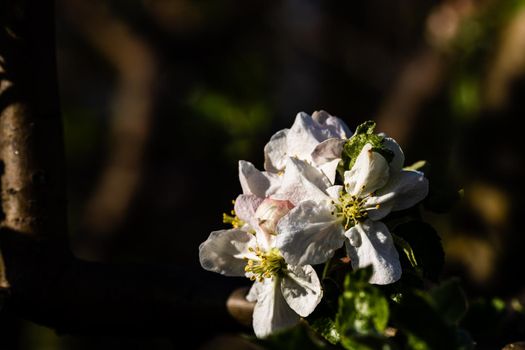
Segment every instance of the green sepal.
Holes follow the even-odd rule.
[[[358,156],[364,146],[369,142],[372,146],[372,150],[380,154],[389,162],[391,162],[394,156],[393,152],[384,146],[384,136],[373,133],[376,125],[375,121],[366,121],[358,126],[354,134],[344,145],[342,155],[342,165],[339,169],[340,174],[344,173],[344,171],[349,170],[353,167]]]

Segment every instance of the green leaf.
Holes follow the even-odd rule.
[[[382,155],[389,163],[393,158],[395,154],[384,146],[384,137],[373,133],[376,125],[376,123],[372,121],[367,121],[358,126],[353,136],[345,143],[342,154],[343,164],[342,169],[339,169],[341,173],[352,168],[359,154],[364,146],[369,143],[373,146],[372,150]]]
[[[351,273],[346,277],[344,290],[339,299],[339,308],[336,318],[336,327],[340,335],[341,343],[346,349],[368,349],[389,348],[388,341],[383,334],[388,322],[389,316],[389,308],[387,300],[378,288],[368,283],[372,270],[370,268],[360,269]]]
[[[457,325],[466,313],[467,309],[467,301],[464,293],[460,285],[459,280],[455,279],[451,279],[430,290],[430,294],[434,302],[434,304],[437,309],[446,322],[452,325]]]
[[[392,231],[394,235],[402,239],[408,246],[399,245],[399,240],[395,242],[402,251],[410,247],[411,263],[414,259],[417,264],[418,269],[421,269],[424,277],[437,282],[441,273],[444,263],[444,253],[440,238],[436,231],[428,224],[421,221],[414,220],[407,223],[403,223],[395,227]]]
[[[335,322],[331,318],[327,317],[323,317],[316,320],[311,324],[312,329],[325,338],[329,342],[334,345],[340,342],[340,335],[337,329]]]

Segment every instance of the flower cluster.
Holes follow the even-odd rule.
[[[382,221],[390,212],[406,209],[415,205],[427,195],[428,183],[422,172],[403,169],[404,157],[402,150],[394,140],[382,134],[375,134],[373,121],[359,125],[353,134],[342,120],[323,111],[311,114],[299,113],[290,129],[285,129],[275,133],[265,147],[265,171],[260,171],[248,161],[239,161],[239,178],[243,193],[236,198],[231,215],[224,215],[224,222],[232,225],[231,229],[215,231],[198,247],[202,268],[229,276],[245,276],[255,281],[246,298],[256,303],[253,316],[253,327],[257,337],[264,337],[278,330],[295,325],[301,317],[306,317],[312,313],[323,297],[323,291],[319,277],[312,266],[327,262],[339,248],[344,248],[353,268],[372,266],[372,273],[369,282],[375,284],[389,284],[398,280],[402,273],[399,257],[388,228]]]

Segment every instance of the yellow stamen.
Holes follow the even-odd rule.
[[[368,217],[368,213],[364,207],[364,203],[370,195],[365,196],[361,197],[355,195],[351,195],[347,192],[341,191],[339,195],[339,201],[335,203],[334,202],[335,210],[332,215],[336,216],[342,220],[345,231],[359,222],[364,220]]]
[[[247,264],[244,271],[252,273],[251,280],[257,280],[261,282],[266,278],[271,278],[275,276],[280,275],[285,268],[286,268],[286,264],[278,249],[277,248],[273,248],[267,252],[263,251],[258,247],[256,249],[250,248],[248,249],[252,252],[257,256],[257,258],[248,260]]]

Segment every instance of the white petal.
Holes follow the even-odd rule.
[[[395,174],[401,170],[402,170],[404,164],[405,158],[404,154],[401,148],[397,142],[393,139],[389,137],[384,137],[384,146],[388,149],[393,152],[394,156],[392,160],[389,165],[390,165],[390,173]]]
[[[266,231],[260,224],[259,219],[257,216],[257,211],[264,201],[265,200],[254,195],[239,195],[235,201],[235,205],[234,207],[235,213],[245,224],[242,229],[251,233],[255,233],[257,242],[260,248],[267,250],[273,248],[274,235]]]
[[[258,299],[259,294],[263,291],[264,285],[264,283],[256,280],[253,284],[248,293],[246,296],[246,300],[250,302],[256,302]]]
[[[321,300],[323,295],[319,279],[314,269],[310,265],[300,267],[294,266],[288,266],[288,273],[281,279],[281,291],[289,306],[298,314],[302,317],[306,317],[312,313]]]
[[[264,167],[266,171],[274,173],[284,170],[285,165],[287,156],[287,134],[290,129],[283,129],[274,134],[264,148],[265,160]]]
[[[250,194],[248,195],[240,195],[236,198],[234,208],[235,213],[239,218],[250,226],[250,228],[255,228],[257,224],[257,221],[255,217],[255,212],[262,202],[263,198],[258,197],[255,195]]]
[[[335,159],[331,161],[317,167],[325,174],[325,175],[329,180],[331,184],[334,184],[337,173],[337,169],[341,160],[342,159]]]
[[[265,279],[262,285],[258,289],[257,302],[254,309],[253,318],[253,326],[256,337],[263,338],[273,333],[293,326],[298,323],[300,318],[298,314],[293,311],[287,303],[283,296],[279,287],[280,283],[279,278]]]
[[[294,122],[287,135],[287,153],[289,157],[295,157],[304,160],[311,161],[311,153],[318,144],[329,137],[324,136],[322,131],[317,122],[314,121],[311,116],[303,112],[298,113]]]
[[[331,186],[329,179],[320,171],[307,163],[296,158],[289,158],[287,162],[285,173],[282,177],[281,185],[279,189],[271,198],[282,200],[289,200],[292,204],[296,205],[304,200],[311,200],[320,201],[325,199],[328,197],[324,191],[327,187]]]
[[[276,238],[275,244],[280,250],[287,263],[291,265],[307,265],[324,263],[332,256],[334,251],[342,246],[344,241],[343,229],[341,223],[337,221],[331,213],[331,207],[330,202],[318,204],[312,201],[306,201],[290,211],[286,216],[282,218],[277,227],[278,234]]]
[[[382,197],[374,196],[366,198],[363,204],[363,207],[366,211],[369,219],[376,221],[381,220],[391,212],[393,207],[394,201],[388,200],[389,196]]]
[[[335,159],[341,159],[343,149],[344,145],[347,141],[346,139],[330,138],[318,144],[314,149],[312,153],[311,157],[315,165],[321,165],[327,162],[329,162]]]
[[[352,133],[346,124],[339,118],[331,115],[325,111],[321,110],[322,111],[315,111],[312,115],[312,119],[317,122],[320,126],[325,128],[329,130],[330,137],[336,137],[346,139],[351,137]]]
[[[401,276],[401,267],[398,253],[394,245],[392,237],[386,226],[381,222],[368,220],[353,227],[344,234],[353,241],[354,246],[350,244],[346,244],[348,254],[353,268],[361,268],[372,265],[373,269],[373,273],[369,283],[384,285],[396,282]]]
[[[348,192],[353,195],[363,196],[373,192],[382,187],[387,183],[389,176],[389,167],[388,163],[384,157],[378,153],[372,150],[372,145],[367,143],[363,148],[350,171],[346,171],[344,175],[344,182]]]
[[[404,210],[413,206],[425,198],[428,193],[428,181],[422,172],[410,170],[403,170],[392,177],[389,181],[386,186],[378,191],[376,196],[370,197],[368,201],[371,205],[378,204],[381,206],[390,207],[392,211]]]
[[[334,117],[323,111],[319,111],[310,116],[303,112],[298,113],[294,122],[287,136],[287,152],[289,157],[296,157],[300,159],[310,161],[312,152],[319,143],[331,138],[346,138],[351,134],[346,125],[338,118]]]
[[[244,268],[247,264],[242,258],[248,254],[248,247],[254,245],[255,237],[252,235],[240,229],[231,229],[212,232],[206,241],[199,246],[199,257],[201,265],[204,269],[222,274],[228,276],[245,276]]]
[[[338,200],[342,190],[343,190],[343,186],[339,185],[334,185],[336,186],[332,186],[326,189],[326,192],[332,199],[337,200]]]
[[[274,193],[278,188],[282,178],[276,174],[258,171],[252,163],[241,160],[239,163],[239,179],[244,194],[253,194],[259,197],[264,198]]]

